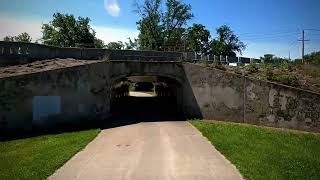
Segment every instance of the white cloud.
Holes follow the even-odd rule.
[[[115,42],[120,41],[127,42],[129,37],[132,39],[137,38],[139,32],[137,31],[139,30],[124,28],[119,28],[117,27],[113,28],[101,26],[93,26],[93,28],[96,32],[96,37],[104,41],[105,43],[110,42]]]
[[[42,37],[41,27],[43,23],[47,23],[49,21],[45,20],[45,21],[39,19],[31,18],[17,18],[1,15],[0,16],[0,40],[1,40],[6,36],[15,36],[26,31],[32,38],[34,42]],[[96,36],[100,39],[104,41],[105,43],[112,42],[120,41],[127,42],[129,37],[133,39],[133,38],[137,38],[139,32],[135,29],[124,28],[120,27],[93,26],[92,27],[96,32]]]
[[[1,41],[5,36],[15,36],[21,33],[26,32],[32,37],[33,41],[35,41],[41,38],[42,36],[41,28],[42,24],[42,22],[41,20],[29,19],[29,20],[17,18],[6,16],[1,15],[0,18],[0,37]]]
[[[110,15],[114,17],[118,17],[120,13],[120,8],[118,0],[104,0],[104,4],[105,8]]]

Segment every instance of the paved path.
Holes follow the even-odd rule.
[[[154,97],[156,96],[149,93],[151,92],[147,93],[149,92],[144,92],[130,91],[129,94],[129,96],[140,97]]]
[[[53,174],[49,179],[56,180],[78,179],[93,180],[105,179],[108,180],[197,180],[230,179],[234,180],[243,179],[238,171],[216,150],[212,146],[196,129],[186,122],[147,122],[115,128],[103,130],[85,149],[77,154],[62,167]]]

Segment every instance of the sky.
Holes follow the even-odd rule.
[[[282,57],[288,57],[290,52],[291,58],[297,58],[301,56],[301,42],[297,41],[301,38],[301,33],[303,29],[315,29],[305,31],[305,38],[310,41],[306,42],[305,47],[306,53],[320,50],[320,0],[182,0],[182,2],[191,4],[194,17],[188,24],[199,23],[203,24],[211,33],[214,38],[216,36],[216,28],[225,24],[230,26],[231,28],[247,46],[242,56],[258,58],[264,54],[270,53]],[[119,41],[127,41],[128,38],[136,38],[138,34],[136,23],[139,19],[138,15],[134,13],[135,6],[134,5],[135,0],[1,0],[0,5],[0,39],[8,35],[13,36],[25,32],[29,33],[34,40],[41,39],[41,27],[43,23],[47,23],[52,19],[52,15],[56,12],[72,14],[76,16],[90,17],[91,21],[91,26],[97,33],[97,37],[106,42]]]

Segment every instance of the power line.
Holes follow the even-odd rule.
[[[299,33],[294,33],[294,34],[278,35],[259,37],[255,37],[241,38],[243,40],[274,40],[283,38],[288,37],[297,36],[298,34]]]
[[[267,36],[282,35],[291,34],[295,34],[299,32],[297,31],[291,31],[289,32],[285,32],[271,33],[267,33],[253,34],[255,33],[251,34],[239,34],[239,36],[244,37],[256,37]]]

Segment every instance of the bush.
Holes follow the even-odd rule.
[[[250,64],[246,66],[246,70],[250,72],[248,73],[255,73],[259,71],[259,69],[258,65],[254,63],[250,63]]]
[[[270,77],[268,78],[271,78],[267,80],[269,80],[281,83],[281,84],[290,85],[288,86],[293,86],[297,87],[299,85],[297,77],[291,74],[274,74]]]
[[[218,62],[215,62],[211,64],[211,68],[219,69],[225,71],[226,69],[226,67],[222,64]]]

